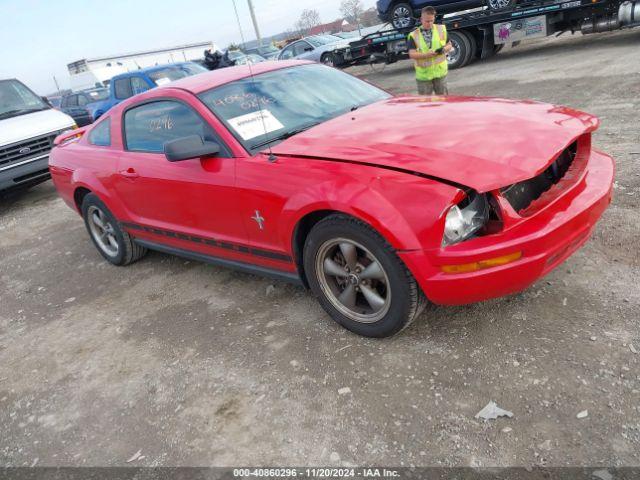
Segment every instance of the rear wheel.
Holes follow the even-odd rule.
[[[343,215],[331,215],[315,225],[306,239],[304,250],[304,267],[310,287],[324,309],[337,323],[358,334],[371,337],[386,337],[395,334],[411,323],[423,310],[426,300],[415,280],[389,244],[373,229],[359,220]]]
[[[461,68],[469,62],[472,53],[470,41],[466,34],[462,31],[453,31],[449,33],[448,38],[452,45],[453,49],[447,55],[448,68],[452,69]]]
[[[102,256],[112,264],[121,266],[131,264],[146,254],[146,249],[134,243],[132,238],[124,231],[120,227],[119,223],[103,203],[95,194],[89,193],[83,198],[81,210],[87,230],[94,244]]]
[[[416,21],[413,14],[413,9],[409,3],[401,2],[393,6],[391,12],[391,22],[394,28],[398,29],[402,29],[409,28],[415,25]]]
[[[491,11],[505,11],[513,9],[516,3],[516,0],[488,0],[488,6]]]
[[[466,65],[474,61],[478,52],[477,43],[475,36],[470,32],[466,30],[461,30],[461,33],[466,37],[469,42],[470,48],[469,53],[469,57],[467,61],[464,65]]]

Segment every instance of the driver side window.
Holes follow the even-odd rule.
[[[300,41],[302,42],[297,43],[294,50],[294,56],[298,56],[302,55],[307,52],[313,50],[313,47],[308,43],[304,41]]]
[[[143,92],[149,90],[149,87],[145,81],[141,77],[135,76],[131,78],[131,85],[132,93],[135,95]]]
[[[162,153],[166,142],[198,134],[203,140],[217,142],[220,146],[220,157],[230,157],[226,147],[208,124],[190,107],[178,101],[162,100],[144,104],[129,109],[124,113],[125,150],[152,153]]]
[[[283,51],[281,55],[281,59],[284,60],[290,59],[294,57],[294,49],[297,44],[298,43],[294,43],[294,44],[287,46]]]

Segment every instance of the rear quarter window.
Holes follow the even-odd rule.
[[[108,118],[99,123],[93,128],[89,134],[88,140],[91,145],[100,146],[111,146],[111,132],[110,119]]]

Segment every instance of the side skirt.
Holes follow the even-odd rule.
[[[135,243],[147,248],[153,250],[186,258],[192,260],[219,266],[227,267],[247,273],[268,277],[300,286],[304,285],[298,274],[285,272],[260,266],[245,263],[221,258],[200,253],[168,246],[150,241],[134,238]]]

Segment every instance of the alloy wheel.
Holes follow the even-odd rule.
[[[321,60],[323,64],[328,66],[330,67],[334,67],[334,62],[333,55],[331,54],[325,54],[322,58]]]
[[[360,244],[344,237],[327,241],[318,249],[315,264],[316,273],[321,288],[326,297],[337,310],[351,320],[362,323],[373,323],[382,319],[388,313],[391,303],[391,292],[389,279],[382,265],[370,251]]]
[[[87,211],[87,215],[90,232],[97,245],[107,255],[111,257],[116,257],[119,251],[119,247],[116,236],[115,230],[108,218],[102,210],[95,205],[91,205]]]
[[[510,5],[511,0],[489,0],[489,5],[492,10],[499,10],[504,9]]]
[[[404,6],[399,6],[401,7],[395,9],[393,13],[393,20],[392,22],[395,28],[406,28],[411,26],[413,18],[412,13],[409,9]]]
[[[446,54],[447,61],[449,65],[455,64],[458,62],[461,52],[461,50],[460,45],[457,40],[453,39],[451,39],[451,45],[453,48],[450,52]]]

